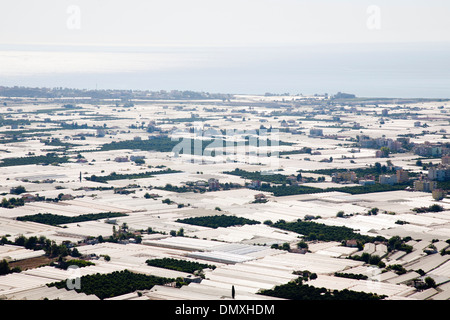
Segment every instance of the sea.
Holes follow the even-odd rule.
[[[189,90],[216,93],[253,94],[332,94],[339,92],[352,93],[359,97],[416,98],[450,98],[450,43],[435,42],[397,43],[352,43],[264,46],[190,46],[179,47],[64,45],[0,45],[0,86],[59,87],[90,89],[173,90]]]

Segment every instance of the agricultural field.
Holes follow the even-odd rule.
[[[429,99],[337,99],[327,96],[294,96],[272,97],[242,95],[212,96],[197,98],[150,99],[137,94],[112,101],[105,97],[85,99],[2,97],[0,112],[0,235],[0,295],[1,299],[162,300],[246,299],[267,300],[321,298],[328,300],[440,300],[450,299],[450,201],[447,194],[450,146],[447,138],[449,102]],[[67,279],[71,278],[71,266],[76,269],[84,286],[82,290],[66,290]]]

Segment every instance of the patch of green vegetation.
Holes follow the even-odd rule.
[[[13,166],[25,165],[36,164],[42,164],[44,165],[66,163],[68,162],[69,158],[64,156],[60,157],[53,153],[49,153],[48,155],[42,156],[19,157],[17,158],[6,158],[1,160],[0,167]]]
[[[446,191],[450,190],[450,181],[438,181],[437,184],[437,188],[443,189],[444,190],[448,190]]]
[[[272,192],[274,196],[282,196],[304,194],[309,194],[325,192],[331,192],[335,191],[348,193],[351,194],[362,194],[380,192],[393,191],[400,190],[404,190],[410,184],[395,184],[397,185],[378,184],[363,186],[353,186],[335,187],[323,189],[313,187],[305,186],[271,186],[263,184],[260,190],[268,192]]]
[[[109,298],[133,292],[137,290],[148,290],[157,285],[163,285],[167,283],[175,281],[174,279],[163,278],[150,275],[138,274],[126,270],[118,271],[107,274],[96,274],[83,276],[79,279],[82,285],[80,289],[74,289],[79,293],[81,292],[90,295],[94,294],[101,299]],[[55,287],[59,289],[66,288],[67,284],[66,280],[56,282],[46,285],[50,287]]]
[[[312,194],[316,193],[327,192],[323,189],[308,186],[296,185],[291,186],[289,185],[271,186],[267,184],[262,184],[260,190],[265,192],[269,192],[273,193],[273,195],[277,197],[280,196],[297,195],[302,194]]]
[[[162,170],[158,171],[149,171],[140,173],[130,174],[117,174],[116,172],[112,172],[111,174],[105,176],[101,176],[91,175],[91,177],[87,177],[84,179],[91,181],[104,183],[108,181],[126,179],[139,179],[152,177],[156,175],[167,174],[172,173],[176,173],[183,172],[178,170],[173,170],[169,168],[169,169]]]
[[[14,187],[10,189],[10,193],[13,194],[18,195],[26,192],[26,191],[25,187],[21,186],[16,186],[18,187]]]
[[[409,238],[403,238],[403,239],[398,236],[394,236],[390,238],[387,243],[388,251],[398,250],[407,252],[408,253],[412,252],[413,248],[412,246],[406,244],[405,242],[409,241],[411,239]]]
[[[156,189],[163,190],[180,193],[191,192],[193,191],[191,187],[183,186],[180,187],[171,185],[172,184],[166,184],[166,186],[162,187],[156,186],[158,187],[153,187]]]
[[[336,272],[335,271],[334,276],[339,277],[352,279],[361,280],[367,280],[368,278],[368,276],[361,274],[343,273]]]
[[[26,249],[35,250],[44,250],[46,256],[51,257],[64,257],[68,255],[78,251],[75,247],[72,251],[66,246],[71,241],[63,241],[63,243],[59,245],[56,242],[46,238],[45,236],[35,237],[37,236],[32,236],[28,238],[22,235],[12,241],[8,240],[4,235],[0,240],[0,245],[7,244],[25,247]]]
[[[223,227],[225,228],[230,226],[250,224],[260,224],[260,221],[252,220],[240,217],[224,215],[222,215],[212,216],[194,217],[183,219],[178,219],[175,221],[182,223],[207,227],[214,228]]]
[[[7,126],[16,125],[21,126],[26,125],[30,125],[30,121],[27,119],[6,119],[2,116],[0,116],[0,126]]]
[[[96,220],[108,218],[113,218],[118,217],[127,216],[127,214],[115,212],[107,212],[103,213],[91,214],[86,214],[73,217],[66,216],[47,213],[40,213],[33,215],[28,215],[15,218],[20,221],[29,221],[56,226],[57,225],[80,222]]]
[[[217,267],[213,265],[203,264],[195,262],[176,259],[170,258],[163,258],[161,259],[150,259],[146,261],[147,265],[157,267],[169,269],[184,272],[190,273],[199,272],[206,268],[213,269]]]
[[[21,270],[19,267],[11,268],[7,260],[3,259],[4,260],[0,260],[0,275],[5,275],[10,273],[21,272]]]
[[[261,290],[258,294],[293,300],[360,300],[379,300],[384,298],[387,296],[378,296],[377,294],[353,291],[346,289],[340,291],[338,290],[329,290],[325,288],[315,287],[311,285],[303,284],[303,282],[300,278],[286,284],[277,286],[273,289],[265,290]]]
[[[398,264],[393,264],[395,265],[390,265],[386,267],[387,270],[391,270],[396,272],[399,276],[400,275],[407,273],[407,271],[403,266]]]
[[[57,268],[63,269],[66,270],[70,267],[68,266],[76,266],[81,268],[84,267],[88,266],[95,265],[95,264],[89,261],[85,260],[76,259],[73,259],[65,261],[60,261],[57,266]]]
[[[191,117],[187,118],[179,118],[161,119],[158,121],[163,121],[169,123],[176,123],[193,122],[197,122],[197,121],[201,122],[213,120],[217,120],[217,118],[213,118],[197,117]]]
[[[382,165],[378,162],[376,162],[374,166],[372,166],[364,168],[356,168],[350,170],[354,172],[355,172],[356,176],[359,177],[363,177],[366,175],[372,175],[376,177],[374,178],[378,178],[380,174],[394,174],[397,172],[393,169],[389,169],[389,167],[385,165]],[[319,174],[330,175],[330,176],[334,173],[341,173],[349,171],[348,169],[341,169],[335,168],[337,169],[322,169],[310,171],[304,171],[306,172]]]
[[[282,184],[287,183],[286,175],[280,174],[274,174],[270,173],[270,174],[262,172],[254,171],[256,172],[251,172],[237,168],[235,170],[231,171],[226,171],[222,173],[239,176],[245,179],[257,180],[262,181],[274,183],[278,184]]]
[[[75,144],[74,144],[63,142],[60,139],[56,138],[48,138],[47,140],[41,141],[47,146],[52,146],[63,147],[67,148],[75,146]]]
[[[419,207],[411,209],[413,211],[417,213],[437,212],[439,212],[444,211],[444,207],[440,205],[436,204],[434,204],[428,207]]]
[[[183,154],[198,154],[200,151],[202,155],[205,154],[205,149],[212,148],[229,147],[225,140],[192,140],[186,147],[181,140],[174,140],[167,136],[158,136],[148,140],[129,140],[109,143],[102,146],[101,151],[105,151],[127,149],[137,149],[147,151],[172,152],[177,145],[181,142],[183,149],[176,151]],[[261,141],[265,142],[264,146],[271,146],[271,141],[256,139],[256,146],[262,145]],[[242,145],[249,145],[254,141],[247,137],[242,141]],[[292,143],[280,141],[278,145],[292,145]],[[214,150],[211,151],[211,156],[215,156]],[[214,146],[209,147],[212,142]],[[239,145],[238,143],[234,143],[234,145]]]
[[[385,263],[383,262],[382,261],[380,256],[376,255],[370,255],[369,253],[365,252],[360,255],[356,255],[356,254],[349,257],[349,259],[355,260],[358,261],[362,261],[369,264],[379,266],[377,267],[383,268],[385,267]]]
[[[15,198],[13,197],[8,199],[4,197],[0,203],[0,207],[11,209],[20,206],[24,206],[25,203],[23,198]]]
[[[275,196],[283,196],[303,194],[309,194],[338,191],[353,194],[361,194],[377,192],[381,192],[399,190],[403,190],[411,184],[403,184],[389,185],[376,183],[378,184],[363,186],[350,186],[335,187],[323,189],[314,187],[299,185],[290,185],[286,175],[280,174],[272,174],[274,173],[267,174],[260,172],[250,172],[236,168],[235,170],[223,172],[226,174],[236,175],[246,179],[257,180],[267,182],[262,184],[260,188],[261,191],[270,192]],[[329,169],[331,170],[322,170],[314,171],[315,173],[330,174],[339,170]],[[279,184],[281,185],[270,185],[270,183]]]
[[[156,137],[152,139],[146,140],[129,140],[116,142],[114,141],[110,143],[103,145],[100,150],[103,151],[119,150],[124,149],[131,149],[133,150],[138,149],[144,151],[152,151],[167,152],[171,152],[175,146],[179,143],[179,141],[175,141],[170,138],[166,136],[161,137]]]
[[[326,192],[336,191],[348,193],[355,195],[356,194],[361,194],[381,192],[401,190],[403,190],[408,186],[410,186],[410,184],[398,184],[392,185],[382,184],[376,183],[378,184],[364,186],[342,187],[331,188],[327,188],[323,191]]]
[[[274,249],[289,251],[291,248],[290,249],[290,244],[286,242],[281,245],[277,244],[276,243],[271,245],[271,248]]]
[[[271,226],[277,228],[294,232],[304,235],[306,240],[336,241],[350,240],[354,239],[362,243],[378,241],[385,241],[386,239],[380,236],[374,237],[364,235],[354,232],[354,230],[350,228],[342,226],[330,226],[323,224],[310,221],[302,221],[298,220],[295,222],[287,222],[283,220],[279,220]]]
[[[285,155],[303,154],[311,154],[312,150],[311,148],[307,147],[303,147],[302,149],[289,151],[280,151],[279,154],[280,156]]]

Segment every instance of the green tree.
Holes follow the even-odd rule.
[[[16,237],[15,244],[15,245],[20,246],[25,246],[26,238],[25,236],[21,235],[17,238]]]
[[[136,235],[138,236],[135,236],[136,243],[139,244],[142,242],[142,237],[140,235]]]
[[[426,285],[430,288],[434,288],[436,287],[436,283],[434,279],[430,277],[426,277],[424,280]]]
[[[382,152],[382,156],[384,157],[388,157],[390,152],[390,149],[387,147],[381,147],[380,150]]]
[[[8,262],[4,259],[0,261],[0,275],[4,275],[9,273],[11,272]]]
[[[297,244],[298,248],[303,249],[308,249],[308,244],[304,241],[303,240],[301,241]]]
[[[14,194],[18,195],[26,192],[26,191],[25,187],[21,186],[16,187],[12,188],[10,190],[11,195],[12,194]]]
[[[36,246],[38,239],[37,237],[33,236],[29,238],[25,240],[25,241],[24,245],[26,249],[34,249]]]
[[[73,248],[71,252],[71,256],[76,257],[81,257],[81,253],[79,252],[77,248]]]
[[[381,258],[379,256],[376,255],[370,256],[369,261],[368,260],[369,264],[373,265],[377,265],[381,262]]]

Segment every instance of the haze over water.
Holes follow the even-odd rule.
[[[10,86],[65,87],[93,89],[108,89],[189,90],[215,92],[262,94],[266,92],[277,93],[305,94],[347,92],[358,96],[450,98],[450,2],[442,0],[424,1],[351,0],[345,1],[238,0],[219,1],[191,0],[143,1],[131,0],[127,2],[112,0],[107,3],[79,0],[71,2],[48,0],[24,2],[4,2],[0,4],[0,85]]]
[[[450,45],[422,44],[359,45],[320,45],[287,47],[161,48],[127,48],[108,50],[101,48],[75,52],[45,47],[35,48],[31,50],[0,50],[0,83],[10,86],[19,85],[41,87],[73,87],[91,89],[129,89],[170,90],[175,89],[230,93],[278,93],[305,94],[347,92],[360,96],[399,97],[450,98]]]

